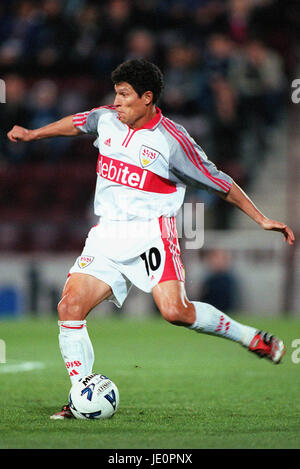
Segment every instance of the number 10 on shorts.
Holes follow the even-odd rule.
[[[150,275],[150,271],[155,271],[160,267],[161,263],[161,257],[160,253],[158,249],[154,247],[152,247],[149,251],[142,254],[141,257],[145,264],[146,271],[148,276]]]

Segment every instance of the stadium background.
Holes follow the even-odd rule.
[[[89,137],[51,139],[27,144],[11,144],[5,134],[15,124],[30,128],[37,128],[67,115],[112,102],[111,70],[126,58],[143,57],[158,63],[165,75],[165,90],[159,105],[167,116],[183,124],[205,150],[209,158],[236,180],[267,216],[287,222],[298,235],[300,218],[299,159],[299,107],[291,101],[292,80],[299,77],[299,9],[296,1],[256,0],[181,0],[92,1],[82,0],[0,1],[0,71],[6,86],[6,103],[0,103],[0,174],[1,186],[0,209],[0,316],[38,315],[42,317],[56,313],[56,305],[69,268],[82,248],[87,231],[94,224],[93,203],[97,154]],[[205,238],[203,248],[198,251],[186,249],[186,238],[181,239],[182,256],[186,268],[188,297],[210,302],[230,313],[273,315],[296,314],[300,312],[299,273],[299,249],[286,246],[279,234],[262,232],[243,214],[209,193],[189,190],[185,201],[205,203]],[[156,313],[151,297],[133,289],[120,312],[109,303],[100,306],[94,314],[150,315]]]

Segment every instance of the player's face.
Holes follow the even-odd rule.
[[[142,122],[147,114],[152,101],[152,92],[146,92],[140,97],[129,83],[125,82],[120,83],[115,85],[115,92],[116,94],[114,104],[118,113],[118,116],[121,122],[126,124],[131,127],[136,128],[140,126],[139,124]]]

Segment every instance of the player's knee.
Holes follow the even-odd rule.
[[[81,320],[83,311],[82,310],[81,299],[80,295],[76,294],[68,293],[62,299],[59,303],[57,307],[58,313],[60,320]]]
[[[193,314],[188,306],[181,303],[168,303],[161,307],[160,311],[164,319],[172,324],[177,325],[185,325],[193,323]]]

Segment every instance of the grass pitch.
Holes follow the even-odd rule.
[[[70,384],[58,347],[58,327],[55,319],[0,321],[0,339],[5,340],[7,364],[0,364],[0,448],[119,449],[249,448],[300,448],[300,443],[300,364],[295,363],[296,350],[291,343],[300,336],[300,324],[292,320],[237,318],[242,322],[275,333],[284,339],[288,349],[283,363],[277,366],[266,360],[261,360],[237,344],[223,339],[196,333],[186,329],[169,325],[160,318],[151,320],[101,319],[91,317],[88,322],[89,332],[95,351],[95,371],[109,376],[118,386],[120,393],[120,408],[112,419],[101,421],[52,421],[48,417],[66,403]]]

